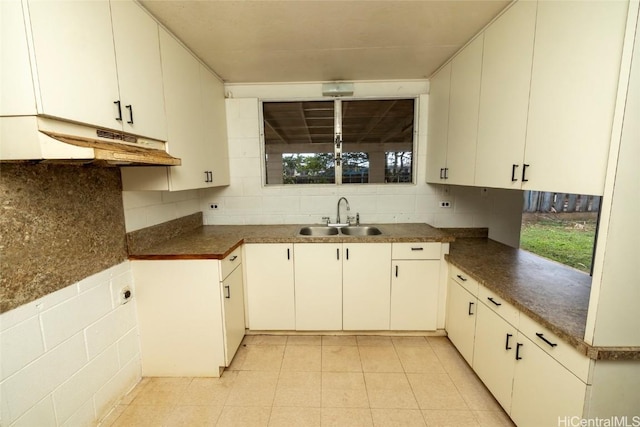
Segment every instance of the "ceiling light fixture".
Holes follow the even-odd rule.
[[[323,96],[329,96],[336,97],[345,96],[349,96],[353,95],[354,91],[354,83],[336,82],[330,83],[324,83],[322,86],[322,92]]]

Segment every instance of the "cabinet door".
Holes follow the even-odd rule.
[[[169,261],[135,261],[131,263],[135,284],[134,300],[137,308],[142,360],[142,375],[147,376],[219,376],[219,368],[225,365],[221,299],[219,285],[219,262],[214,260],[173,260]]]
[[[35,62],[39,87],[39,113],[111,129],[122,130],[122,124],[117,119],[117,107],[114,102],[120,100],[119,96],[110,8],[109,1],[43,1],[33,0],[28,2],[35,55]]]
[[[620,66],[621,54],[627,14],[628,2],[619,1],[541,1],[538,5],[525,154],[525,163],[530,164],[527,173],[528,182],[522,185],[526,189],[583,194],[602,194],[607,163]]]
[[[166,141],[167,135],[158,32],[158,24],[138,5],[132,1],[111,1],[112,21],[121,105],[123,113],[123,127],[125,132],[156,139]]]
[[[479,377],[506,411],[509,412],[511,405],[511,397],[513,382],[517,333],[516,329],[483,304],[478,304],[476,326],[476,334],[474,346],[473,367]]]
[[[243,284],[242,267],[238,266],[222,283],[222,294],[224,314],[225,350],[225,358],[226,366],[229,366],[245,334],[244,295]]]
[[[204,66],[200,65],[202,103],[201,116],[203,132],[203,144],[201,156],[205,158],[206,162],[204,166],[213,176],[205,186],[210,187],[229,185],[229,163],[224,88],[223,84],[208,70]]]
[[[438,289],[440,264],[440,260],[404,260],[402,261],[393,261],[392,265],[391,292],[391,313],[390,326],[392,330],[435,330],[436,326],[438,307]]]
[[[2,0],[0,4],[0,40],[5,41],[11,40],[10,44],[4,41],[0,50],[0,116],[37,115],[34,89],[22,3],[18,0]]]
[[[295,294],[296,330],[342,330],[342,251],[341,244],[324,243],[294,244],[295,260]]]
[[[473,185],[475,172],[475,158],[476,152],[480,89],[483,45],[483,35],[480,35],[460,52],[451,62],[451,80],[447,153],[447,183],[462,185]]]
[[[342,279],[343,283],[343,330],[389,330],[391,243],[358,243],[348,244],[344,243],[343,248],[344,255]]]
[[[514,376],[511,412],[511,417],[518,427],[533,427],[558,425],[559,420],[576,416],[582,418],[587,386],[579,379],[527,338],[519,334],[516,345],[520,346],[518,350],[520,360],[516,360]]]
[[[205,171],[209,170],[210,154],[203,150],[202,114],[200,76],[200,63],[176,40],[166,30],[160,29],[160,41],[168,136],[167,151],[172,155],[182,160],[182,166],[168,167],[169,179],[169,190],[175,191],[199,188],[206,186],[207,175]]]
[[[450,278],[449,287],[448,302],[446,324],[446,330],[449,338],[467,362],[471,365],[473,361],[473,351],[475,335],[475,329],[477,306],[477,298],[468,292],[454,281]]]
[[[451,63],[447,63],[430,81],[427,140],[426,179],[427,183],[441,183],[445,180],[444,168],[446,168],[447,158],[448,131],[449,121],[449,107],[451,76]]]
[[[254,330],[296,330],[295,315],[294,280],[293,244],[245,244],[245,263],[247,283],[247,294],[249,329]]]
[[[475,178],[475,185],[502,188],[520,188],[525,141],[531,73],[537,2],[522,1],[517,2],[485,31],[482,65],[482,76],[479,115]]]

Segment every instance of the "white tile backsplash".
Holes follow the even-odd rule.
[[[125,282],[133,287],[129,261],[120,264],[30,303],[0,315],[0,343],[2,374],[0,381],[0,403],[3,426],[93,425],[108,412],[113,405],[141,379],[140,354],[135,303],[120,305],[115,297],[117,289]]]

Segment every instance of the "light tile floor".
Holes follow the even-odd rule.
[[[163,426],[293,426],[297,427],[312,426],[513,426],[511,421],[446,337],[318,336],[282,336],[254,335],[245,338],[231,365],[220,378],[144,378],[124,399],[103,423],[104,427]]]

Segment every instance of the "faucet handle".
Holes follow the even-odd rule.
[[[356,226],[359,226],[360,224],[360,217],[359,213],[356,213]]]
[[[330,217],[327,216],[323,216],[322,219],[323,222],[328,225],[330,221]]]
[[[353,216],[347,216],[347,222],[350,226],[352,222],[353,221],[357,218]]]

